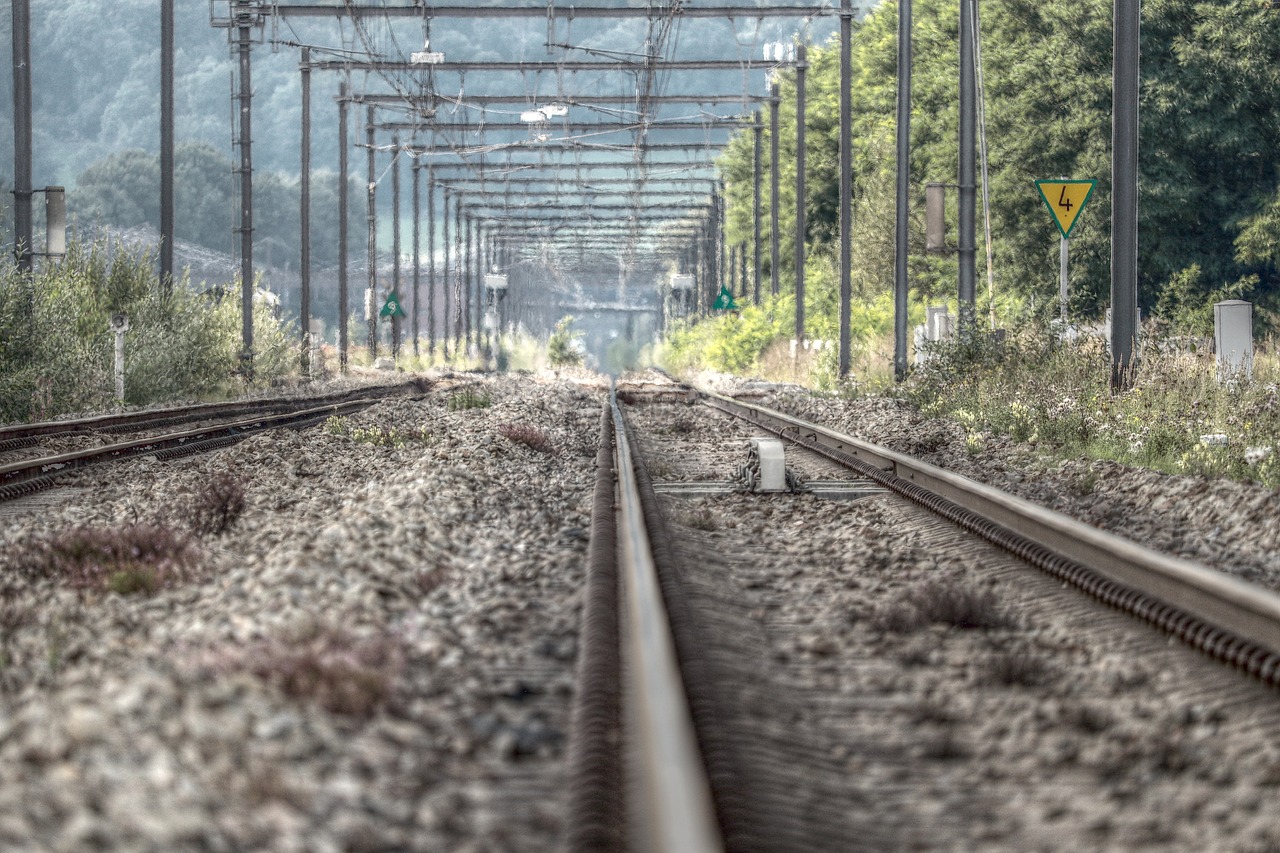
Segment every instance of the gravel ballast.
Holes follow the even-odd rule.
[[[230,449],[171,462],[144,458],[70,477],[54,491],[4,507],[3,638],[0,678],[0,846],[6,849],[413,850],[548,849],[562,823],[560,775],[576,651],[577,598],[589,523],[591,475],[602,395],[599,385],[525,377],[491,381],[443,378],[423,400],[392,399],[326,428],[258,435]],[[122,530],[148,524],[186,535],[195,497],[222,473],[243,484],[246,509],[226,532],[192,539],[193,558],[152,594],[124,594],[43,574],[30,543],[66,540],[76,529]],[[538,451],[519,440],[536,434],[542,440]]]

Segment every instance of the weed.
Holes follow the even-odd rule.
[[[199,536],[223,534],[241,515],[246,505],[244,488],[240,480],[229,471],[223,471],[212,476],[191,501],[188,513],[193,531]]]
[[[930,581],[909,591],[897,600],[877,610],[873,617],[873,624],[881,630],[899,633],[909,633],[931,624],[938,623],[964,629],[990,630],[1016,627],[1016,622],[1000,608],[995,596],[990,590],[973,588],[954,581]]]
[[[448,399],[447,407],[449,411],[462,411],[481,408],[488,408],[492,403],[490,396],[470,388],[466,388],[451,395]]]
[[[423,429],[405,431],[374,425],[363,427],[352,427],[346,418],[336,416],[328,418],[323,429],[327,434],[348,438],[357,443],[381,447],[403,448],[411,441],[424,441],[427,437],[427,432]]]
[[[1068,717],[1069,721],[1082,731],[1089,734],[1098,734],[1104,732],[1114,724],[1115,720],[1107,711],[1102,708],[1091,705],[1080,705],[1071,712]]]
[[[986,676],[990,683],[1006,686],[1037,687],[1051,682],[1056,677],[1056,673],[1043,659],[1025,651],[996,655],[987,661]]]
[[[206,660],[204,668],[217,672],[248,672],[294,699],[312,702],[335,714],[357,717],[368,717],[389,700],[404,666],[404,651],[400,642],[389,634],[360,637],[341,627],[310,623],[297,630],[261,640],[248,646],[218,651]]]
[[[539,453],[553,455],[556,451],[550,437],[540,430],[528,424],[503,423],[497,425],[495,429],[502,436],[510,441],[524,445]]]
[[[969,757],[971,751],[968,746],[959,740],[956,734],[950,727],[932,736],[924,738],[921,742],[921,754],[926,759],[942,761],[960,760]]]
[[[702,507],[682,513],[679,521],[688,528],[706,531],[713,531],[719,528],[718,516],[708,508]]]
[[[1074,482],[1071,487],[1072,493],[1079,497],[1084,497],[1090,495],[1095,491],[1098,480],[1098,475],[1096,471],[1090,470]]]
[[[150,524],[136,523],[113,529],[80,528],[35,544],[31,570],[35,575],[60,579],[77,589],[105,589],[123,594],[152,593],[189,577],[195,569],[196,552],[188,536],[172,529]]]
[[[120,595],[129,595],[141,593],[151,595],[160,587],[161,579],[155,568],[150,566],[142,566],[114,572],[108,578],[106,583],[107,589]]]

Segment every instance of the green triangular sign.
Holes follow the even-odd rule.
[[[380,317],[405,317],[406,313],[401,304],[397,294],[393,291],[388,297],[380,312]]]
[[[722,285],[718,296],[713,305],[713,310],[737,310],[738,307],[731,292],[726,285]]]

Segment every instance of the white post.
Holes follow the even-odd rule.
[[[1228,300],[1214,304],[1216,362],[1218,380],[1239,379],[1252,379],[1253,340],[1252,335],[1252,303],[1240,300]]]
[[[114,367],[117,407],[123,408],[124,404],[124,336],[129,327],[128,315],[121,313],[112,315],[110,319],[110,326],[115,335],[114,358]]]
[[[1060,318],[1064,325],[1067,323],[1069,298],[1068,287],[1068,258],[1069,250],[1067,237],[1060,237],[1060,280],[1059,284]]]

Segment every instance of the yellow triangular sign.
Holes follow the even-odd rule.
[[[1096,180],[1036,180],[1035,184],[1045,204],[1049,209],[1064,239],[1068,238],[1080,214],[1096,186]]]

